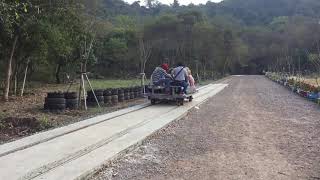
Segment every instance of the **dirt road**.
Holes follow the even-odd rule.
[[[187,117],[173,123],[168,127],[163,129],[147,139],[143,144],[125,156],[108,165],[93,177],[90,179],[202,179],[267,179],[320,179],[320,108],[315,104],[301,98],[275,83],[268,80],[262,76],[239,76],[232,78],[227,88],[196,109],[189,113]]]

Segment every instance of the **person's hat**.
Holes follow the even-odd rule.
[[[166,63],[165,63],[161,65],[161,69],[162,68],[167,71],[169,70],[169,65]]]

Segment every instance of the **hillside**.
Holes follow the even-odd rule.
[[[74,78],[83,64],[95,77],[116,78],[125,78],[136,77],[139,73],[144,72],[149,76],[154,67],[165,61],[172,66],[178,61],[182,61],[192,68],[198,79],[208,79],[217,78],[226,74],[255,74],[260,73],[264,70],[279,70],[293,73],[297,71],[311,73],[318,71],[320,29],[319,25],[320,7],[320,0],[226,0],[219,3],[208,2],[204,5],[197,5],[180,6],[178,0],[172,5],[164,5],[154,0],[148,0],[147,7],[140,6],[138,1],[132,4],[128,4],[120,0],[83,0],[79,1],[67,0],[42,1],[28,0],[24,2],[3,0],[0,9],[1,20],[0,46],[3,50],[0,54],[0,77],[3,82],[3,88],[8,86],[8,82],[16,79],[17,83],[10,82],[19,86],[22,80],[25,67],[29,65],[28,81],[54,82],[61,83],[67,74]],[[12,72],[8,77],[8,69]],[[93,51],[86,51],[91,47]]]

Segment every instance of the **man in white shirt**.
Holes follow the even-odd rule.
[[[172,72],[173,78],[176,84],[181,86],[183,87],[183,91],[186,95],[187,92],[186,92],[188,85],[188,73],[183,63],[178,63],[176,68],[174,68]]]

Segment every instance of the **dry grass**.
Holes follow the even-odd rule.
[[[298,80],[299,79],[299,80],[315,86],[320,86],[320,77],[317,78],[313,76],[314,77],[305,77],[301,78],[295,77],[297,76],[292,76],[290,77]]]

